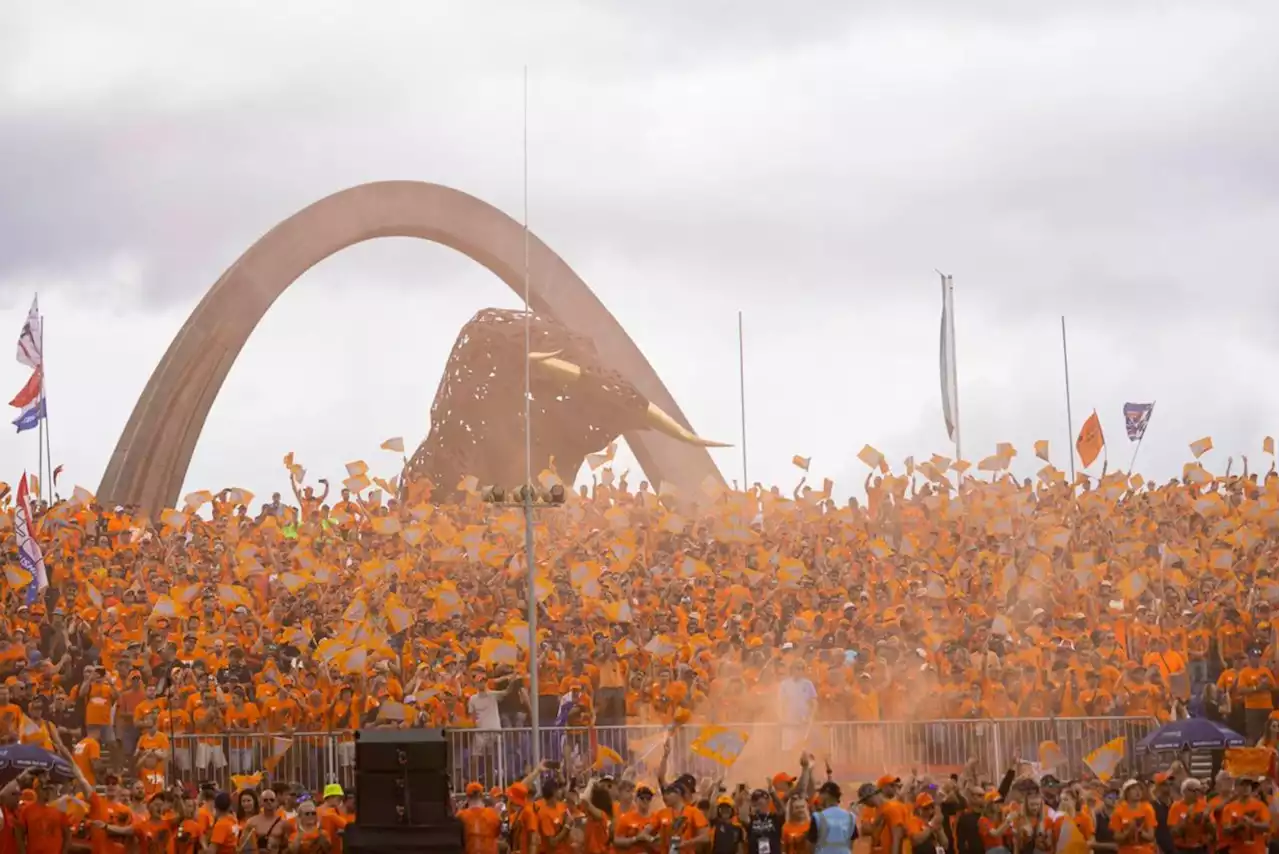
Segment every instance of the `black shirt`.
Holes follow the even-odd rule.
[[[1094,816],[1095,822],[1095,842],[1100,843],[1115,843],[1115,838],[1110,826],[1110,814],[1103,811],[1097,811]]]
[[[747,828],[748,854],[781,854],[781,840],[782,828],[784,821],[781,815],[775,813],[751,815]]]
[[[735,823],[716,820],[711,825],[713,831],[712,842],[712,854],[737,854],[743,838],[743,829]]]
[[[220,686],[226,686],[232,684],[251,684],[253,680],[252,671],[242,663],[241,665],[229,665],[218,670],[216,674],[216,680]]]

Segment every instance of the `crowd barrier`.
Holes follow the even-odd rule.
[[[945,775],[960,772],[971,762],[981,778],[996,781],[1016,758],[1038,763],[1042,744],[1053,743],[1063,756],[1057,772],[1068,779],[1090,777],[1084,759],[1090,751],[1120,736],[1126,737],[1128,767],[1137,768],[1136,744],[1159,723],[1150,717],[942,720],[914,722],[835,722],[796,727],[775,724],[725,725],[748,733],[747,745],[729,777],[736,783],[735,771],[749,768],[753,785],[767,773],[794,767],[800,750],[807,750],[830,763],[839,781],[869,780],[888,772]],[[176,735],[169,772],[172,779],[193,783],[212,781],[222,788],[233,788],[232,776],[265,772],[270,781],[297,783],[314,792],[331,782],[354,786],[354,746],[350,733]],[[596,751],[592,746],[592,732],[582,728],[544,728],[539,731],[540,757],[582,768],[592,765],[591,756],[616,756],[650,778],[657,769],[667,731],[663,726],[595,727]],[[502,788],[523,777],[533,754],[531,728],[449,730],[452,786],[459,792],[470,780]],[[670,771],[716,777],[722,768],[692,749],[699,727],[693,724],[675,731]],[[618,774],[623,769],[603,760],[598,767]]]

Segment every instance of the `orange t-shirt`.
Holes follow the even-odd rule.
[[[93,763],[101,757],[101,747],[98,741],[92,737],[86,737],[77,743],[73,750],[73,760],[84,775],[89,785],[96,785],[96,778]]]
[[[658,834],[660,822],[655,814],[641,815],[636,809],[620,815],[616,820],[614,832],[615,838],[622,839],[631,839],[643,833],[655,836]],[[626,850],[638,854],[658,854],[655,845],[645,844],[629,846]]]
[[[22,807],[19,813],[19,823],[26,833],[26,854],[63,854],[63,838],[66,826],[66,813],[52,805],[32,802]]]
[[[214,848],[215,854],[235,854],[241,830],[234,816],[228,815],[215,820],[210,835],[210,841]]]
[[[806,854],[810,848],[810,843],[808,837],[809,822],[794,822],[788,821],[783,824],[781,835],[783,854]]]
[[[141,844],[139,847],[141,854],[176,854],[176,833],[175,822],[163,819],[157,820],[149,818],[135,825],[135,832]]]
[[[116,696],[114,689],[107,683],[95,682],[90,686],[86,700],[85,717],[86,726],[109,726],[111,722],[111,708]]]
[[[324,830],[318,827],[308,832],[297,828],[292,832],[289,838],[290,845],[296,841],[299,845],[299,854],[321,854],[321,837],[329,838]]]
[[[905,804],[894,800],[888,800],[879,809],[879,817],[883,819],[880,832],[879,838],[872,840],[872,849],[875,854],[899,854],[891,851],[892,847],[893,829],[901,826],[905,830],[908,810]]]
[[[1259,691],[1252,693],[1243,693],[1259,686],[1265,677],[1270,680],[1268,684],[1274,689],[1276,685],[1276,680],[1273,674],[1265,667],[1254,668],[1246,667],[1239,671],[1237,679],[1237,688],[1243,696],[1245,709],[1261,710],[1272,709],[1272,696],[1270,691]]]
[[[1110,825],[1112,830],[1118,837],[1128,833],[1133,827],[1138,826],[1145,830],[1155,830],[1157,822],[1154,809],[1149,802],[1141,802],[1132,806],[1127,802],[1120,802],[1116,806],[1111,818]],[[1117,839],[1119,854],[1155,854],[1155,842],[1146,842],[1132,841],[1128,843],[1121,842]]]
[[[466,854],[495,854],[498,850],[498,838],[501,826],[501,820],[497,812],[491,807],[478,806],[464,808],[457,811],[457,817],[463,826]]]
[[[610,821],[609,817],[596,818],[587,816],[583,831],[583,851],[587,854],[605,854],[609,851],[610,831]]]
[[[16,740],[20,733],[21,719],[23,714],[20,707],[11,703],[0,707],[0,740]]]
[[[563,802],[558,803],[553,806],[542,802],[535,806],[538,830],[541,836],[539,851],[545,854],[572,854],[572,849],[568,834],[561,841],[553,844],[552,839],[560,833],[568,819],[567,805]]]
[[[1194,849],[1204,847],[1211,837],[1212,819],[1208,805],[1204,798],[1199,798],[1193,805],[1181,800],[1171,805],[1167,821],[1176,847],[1182,849]],[[1176,829],[1179,823],[1183,824],[1182,830]]]
[[[1266,845],[1270,829],[1255,830],[1243,827],[1233,828],[1234,824],[1246,817],[1269,824],[1271,820],[1267,807],[1259,800],[1250,797],[1247,801],[1233,801],[1223,808],[1221,821],[1231,854],[1262,854],[1266,849]]]

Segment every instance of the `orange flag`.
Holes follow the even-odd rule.
[[[1105,442],[1101,425],[1095,410],[1083,425],[1076,443],[1076,448],[1081,460],[1083,467],[1088,468],[1096,459],[1104,447]]]

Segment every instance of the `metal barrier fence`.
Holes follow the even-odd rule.
[[[1127,768],[1137,768],[1136,744],[1159,723],[1153,718],[1096,718],[943,720],[916,722],[835,722],[795,728],[777,724],[726,725],[749,733],[748,743],[729,776],[754,780],[795,765],[796,755],[805,749],[830,762],[837,777],[848,782],[870,779],[887,772],[941,775],[959,772],[972,761],[982,779],[997,781],[1016,758],[1037,763],[1042,743],[1053,742],[1064,757],[1057,772],[1073,779],[1090,776],[1084,758],[1089,752],[1119,736],[1126,737]],[[354,744],[350,734],[300,733],[289,735],[176,736],[169,776],[185,782],[213,781],[223,788],[232,788],[232,776],[264,772],[271,781],[297,783],[314,792],[333,781],[350,788],[354,783]],[[522,778],[530,766],[533,732],[527,728],[495,730],[459,729],[447,731],[451,752],[451,779],[456,792],[472,781],[502,788]],[[641,776],[652,776],[657,767],[668,730],[660,725],[595,728],[598,755],[616,755],[625,766],[637,766]],[[592,766],[591,732],[584,728],[546,728],[539,731],[540,756],[581,769]],[[723,769],[691,750],[699,728],[687,725],[673,733],[670,772],[714,776]],[[617,774],[622,770],[605,762],[602,767]]]

